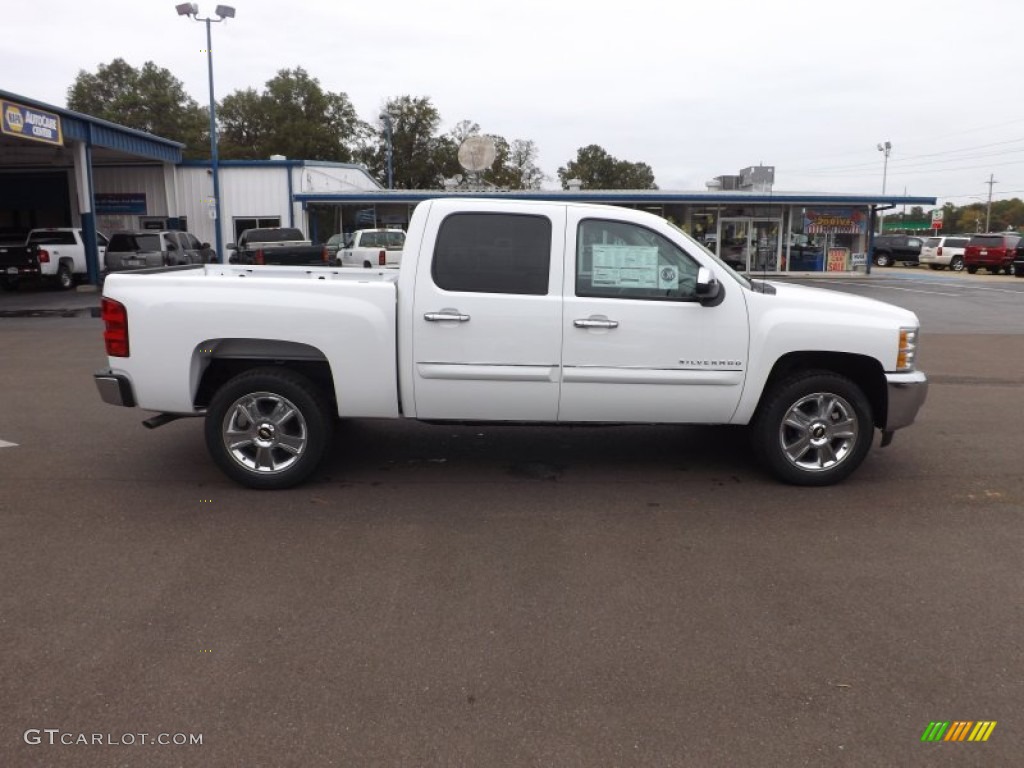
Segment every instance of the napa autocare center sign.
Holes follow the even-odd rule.
[[[19,104],[11,101],[0,99],[0,114],[2,114],[2,124],[0,124],[0,133],[8,135],[59,146],[63,144],[63,140],[60,116],[53,113]]]

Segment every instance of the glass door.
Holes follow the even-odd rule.
[[[747,217],[721,218],[718,236],[718,255],[730,266],[739,271],[749,273],[779,271],[779,260],[781,251],[782,219],[766,219]]]
[[[725,218],[720,219],[717,241],[717,255],[731,267],[740,272],[748,271],[749,252],[751,243],[751,219],[743,217]]]
[[[779,260],[782,246],[781,235],[782,230],[781,219],[753,219],[751,226],[751,244],[748,250],[750,257],[748,268],[749,272],[779,272]]]

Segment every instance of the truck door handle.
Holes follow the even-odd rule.
[[[610,329],[618,327],[620,322],[601,317],[592,317],[590,318],[574,320],[574,326],[580,328],[605,328]]]
[[[470,320],[470,315],[461,313],[456,310],[446,309],[439,312],[429,312],[424,315],[425,320],[432,322],[454,321],[459,322],[466,322]]]

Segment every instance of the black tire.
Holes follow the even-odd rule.
[[[774,384],[763,400],[752,424],[751,435],[755,452],[764,465],[779,479],[787,483],[804,486],[824,486],[839,482],[851,474],[863,461],[871,447],[874,432],[871,406],[859,386],[846,377],[828,371],[820,370],[794,374]],[[805,423],[806,429],[795,426],[796,422]]]
[[[891,255],[885,252],[879,252],[875,254],[874,259],[876,266],[883,267],[889,267],[893,266],[893,261]]]
[[[1013,276],[1016,270],[1014,265],[1012,263],[1005,268],[1005,274],[1009,276]]]
[[[1024,278],[1024,270],[1020,269],[1015,269],[1015,277],[1020,278]]]
[[[263,367],[244,372],[231,379],[216,392],[207,411],[204,430],[208,451],[215,462],[228,477],[250,488],[272,490],[289,488],[305,480],[319,465],[330,443],[334,422],[328,402],[321,391],[307,377],[285,368]]]
[[[952,271],[957,272],[963,271],[964,267],[964,262],[962,256],[955,256],[951,259],[949,267]]]
[[[369,269],[373,267],[369,261],[364,261],[363,266],[364,268]]]
[[[66,264],[62,264],[59,265],[56,277],[56,285],[61,290],[69,290],[74,287],[74,277],[70,267]]]
[[[966,270],[969,274],[976,274],[978,270],[978,266],[968,266],[967,265]]]

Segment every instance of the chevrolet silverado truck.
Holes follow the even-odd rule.
[[[85,243],[81,228],[41,228],[29,230],[24,245],[0,244],[0,287],[13,290],[24,280],[40,279],[53,283],[63,290],[71,289],[78,282],[85,282],[88,278]],[[104,235],[97,233],[98,269],[102,268],[107,239]]]
[[[322,245],[312,245],[297,228],[276,227],[244,230],[240,235],[236,244],[230,244],[226,247],[230,251],[229,264],[259,265],[324,266],[329,265],[329,256],[326,247]]]
[[[355,231],[338,252],[335,263],[341,266],[352,266],[368,268],[379,267],[396,267],[400,266],[406,235],[404,231],[397,229],[369,229]]]
[[[881,302],[821,289],[745,279],[674,225],[650,213],[598,205],[535,201],[436,199],[419,203],[410,221],[403,269],[287,268],[210,265],[167,267],[109,276],[101,304],[108,366],[94,375],[100,396],[108,403],[156,412],[143,423],[152,428],[183,416],[203,417],[205,442],[214,462],[231,478],[253,488],[280,489],[307,479],[329,449],[336,418],[411,418],[429,422],[581,424],[635,423],[748,425],[756,453],[771,472],[784,482],[818,487],[845,479],[866,458],[877,428],[885,447],[896,430],[912,423],[927,394],[927,378],[915,365],[920,324],[914,313]]]

